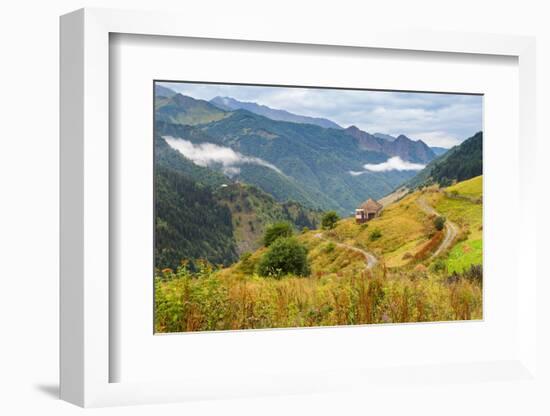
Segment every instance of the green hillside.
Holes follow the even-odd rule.
[[[483,234],[483,222],[482,190],[483,176],[478,176],[469,180],[457,183],[456,185],[446,188],[443,194],[438,194],[433,197],[432,203],[437,210],[454,222],[460,227],[460,234],[456,244],[451,249],[446,260],[446,265],[449,272],[461,272],[467,269],[473,264],[482,264]]]
[[[193,125],[206,123],[222,119],[230,114],[224,111],[204,100],[197,100],[181,94],[176,94],[167,96],[161,95],[157,95],[155,101],[155,114],[156,120],[178,124]],[[157,94],[166,94],[165,90],[156,89]]]
[[[482,175],[483,165],[483,133],[479,132],[472,136],[459,145],[454,147],[436,159],[432,161],[421,171],[414,177],[404,184],[410,188],[437,183],[443,185],[448,185],[453,181],[462,181],[477,176]]]
[[[365,224],[356,224],[353,218],[344,218],[331,230],[313,230],[296,235],[295,239],[306,248],[311,273],[306,277],[289,274],[279,278],[258,276],[258,266],[270,249],[262,247],[232,266],[221,269],[204,269],[197,275],[184,268],[156,275],[156,329],[161,332],[359,324],[482,319],[482,206],[480,202],[482,178],[478,177],[446,189],[435,186],[416,191],[385,207],[381,215]],[[451,221],[457,233],[443,252],[434,258],[435,251],[443,242],[448,229],[437,231],[435,215],[425,208],[430,207]],[[367,250],[376,256],[378,263],[370,270],[362,253],[356,249]],[[188,307],[184,309],[176,307],[182,293]]]
[[[277,221],[288,221],[298,230],[304,227],[315,228],[319,222],[320,212],[306,208],[297,202],[289,201],[279,204],[273,197],[250,185],[236,183],[217,171],[196,165],[168,145],[164,139],[156,135],[155,141],[156,233],[155,259],[157,268],[176,268],[182,260],[189,260],[193,263],[200,258],[207,259],[210,263],[227,265],[237,260],[239,254],[259,248],[259,240],[266,226]]]
[[[179,266],[181,260],[196,260],[202,258],[214,264],[220,264],[229,265],[237,259],[237,246],[234,238],[231,211],[225,206],[217,201],[210,189],[201,186],[174,170],[157,165],[155,179],[155,268],[175,268]]]
[[[255,251],[260,247],[263,234],[267,226],[276,222],[285,221],[291,223],[297,231],[305,227],[315,229],[320,221],[321,212],[308,209],[295,202],[278,203],[269,195],[259,189],[252,186],[240,184],[233,184],[219,189],[215,193],[216,197],[220,203],[225,205],[231,210],[235,237],[239,254],[249,251]]]

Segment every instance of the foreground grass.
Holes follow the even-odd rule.
[[[481,283],[464,278],[451,280],[444,275],[430,273],[425,270],[412,270],[407,273],[385,274],[383,270],[355,272],[351,271],[314,275],[307,278],[288,276],[281,279],[263,278],[254,275],[224,274],[209,268],[194,274],[183,267],[174,272],[166,271],[155,278],[155,297],[156,307],[155,326],[157,332],[174,332],[322,326],[480,319],[482,315],[482,296]]]

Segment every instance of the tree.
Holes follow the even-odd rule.
[[[291,237],[293,234],[293,230],[291,224],[287,222],[280,222],[269,225],[266,230],[264,234],[263,241],[264,246],[269,247],[273,242],[279,238],[284,237]]]
[[[340,218],[339,218],[338,214],[334,211],[328,211],[323,215],[321,223],[323,229],[327,230],[332,229],[333,229]]]
[[[295,238],[291,237],[286,238],[282,237],[275,240],[271,245],[266,253],[261,257],[257,270],[259,275],[280,278],[285,275],[290,274],[301,276],[307,276],[311,273],[307,257],[307,248],[299,242]]]
[[[437,230],[440,231],[444,228],[444,223],[445,225],[446,218],[441,216],[437,216],[434,221],[434,224]]]

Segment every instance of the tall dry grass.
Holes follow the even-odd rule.
[[[252,275],[224,274],[206,265],[196,273],[191,273],[184,265],[176,271],[167,270],[159,272],[155,280],[155,300],[156,304],[155,325],[157,332],[171,332],[324,326],[480,319],[482,315],[482,295],[481,282],[454,275],[451,280],[447,276],[416,269],[392,274],[381,268],[373,271],[348,271],[326,274],[318,273],[306,278],[288,276],[279,280]]]

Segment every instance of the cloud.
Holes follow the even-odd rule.
[[[399,156],[395,156],[390,158],[385,162],[377,164],[366,164],[362,167],[364,167],[365,171],[352,171],[348,172],[353,176],[357,176],[369,172],[385,172],[397,170],[398,171],[408,171],[412,170],[414,171],[423,169],[426,166],[422,164],[408,162],[403,160]]]
[[[355,125],[363,130],[371,133],[378,132],[397,136],[401,134],[425,141],[430,146],[449,147],[449,143],[458,144],[482,129],[483,96],[479,95],[359,90],[342,90],[311,88],[274,87],[237,85],[184,83],[163,83],[163,85],[195,98],[209,100],[217,96],[228,96],[243,101],[250,101],[302,115],[327,118],[345,127]]]
[[[174,149],[178,151],[187,158],[191,160],[196,164],[200,166],[206,167],[214,165],[221,165],[223,172],[229,176],[234,176],[240,173],[239,165],[248,164],[253,164],[267,167],[283,175],[282,171],[272,164],[260,158],[246,156],[228,147],[221,146],[211,143],[205,143],[195,144],[187,140],[174,138],[169,136],[164,136],[165,141]]]

